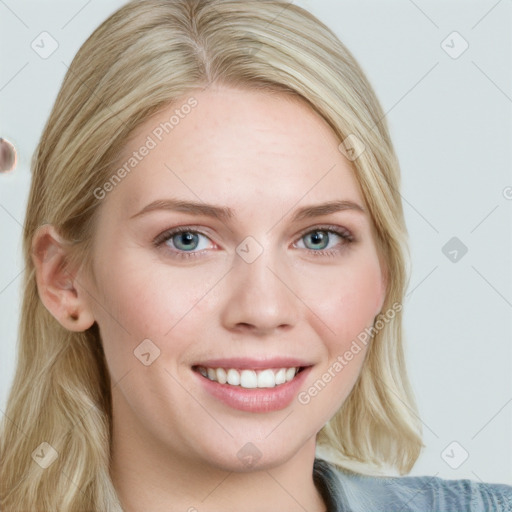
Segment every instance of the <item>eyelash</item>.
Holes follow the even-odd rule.
[[[304,249],[314,256],[324,256],[333,257],[338,255],[342,249],[344,245],[354,242],[354,238],[350,231],[345,228],[331,225],[321,225],[310,228],[299,235],[298,240],[300,240],[309,234],[319,231],[329,233],[334,233],[344,240],[340,247],[336,249],[322,249],[322,250]],[[199,234],[209,239],[208,235],[190,226],[184,226],[171,229],[164,232],[157,236],[153,241],[153,245],[157,248],[163,249],[163,245],[177,234],[187,232],[195,234]],[[168,248],[173,253],[172,257],[185,259],[198,257],[205,251],[198,251],[194,252],[182,251]]]

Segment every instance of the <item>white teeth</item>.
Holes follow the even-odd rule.
[[[231,385],[236,386],[240,385],[240,381],[241,377],[239,372],[237,370],[233,369],[229,369],[227,373],[227,383]]]
[[[282,384],[286,382],[286,369],[282,368],[276,373],[275,380],[275,384],[278,385]]]
[[[288,382],[292,380],[298,372],[298,368],[294,367],[290,368],[281,368],[276,370],[272,369],[266,369],[258,371],[244,369],[240,371],[235,369],[212,368],[198,367],[198,371],[205,377],[213,381],[234,386],[239,386],[247,389],[262,388],[272,388]]]
[[[241,372],[240,383],[241,387],[247,388],[249,389],[258,387],[259,383],[259,381],[255,371],[249,370],[244,370]]]
[[[276,383],[276,376],[273,370],[268,369],[259,372],[257,378],[257,386],[260,388],[270,388],[275,387]]]
[[[226,371],[222,368],[218,368],[216,371],[216,379],[219,383],[224,384],[227,382],[227,375]]]
[[[296,369],[294,368],[288,368],[286,371],[286,380],[287,382],[292,380],[294,377],[296,373]]]

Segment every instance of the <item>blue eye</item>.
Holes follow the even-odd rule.
[[[300,248],[304,248],[312,252],[319,253],[328,253],[338,245],[342,245],[349,242],[353,241],[352,233],[338,227],[330,227],[328,228],[317,228],[304,234],[297,244]]]
[[[200,251],[208,248],[208,237],[194,230],[188,228],[182,229],[182,227],[162,233],[154,242],[155,246],[162,246],[164,243],[176,252],[190,253],[193,254],[198,251]],[[183,254],[184,256],[188,256],[188,254]]]
[[[189,250],[196,250],[199,242],[199,238],[198,234],[190,232],[182,232],[177,234],[176,234],[171,237],[173,244],[177,249],[188,251]]]
[[[199,257],[203,255],[204,251],[215,245],[208,236],[190,227],[179,227],[164,232],[157,237],[153,242],[156,248],[166,245],[172,257],[181,258]],[[294,246],[303,249],[316,256],[335,256],[339,254],[345,245],[351,243],[354,239],[351,233],[344,228],[337,226],[319,226],[302,234]]]
[[[331,238],[331,233],[324,231],[316,231],[309,233],[303,237],[304,241],[309,239],[314,247],[307,247],[313,249],[317,249],[324,250],[328,245]]]

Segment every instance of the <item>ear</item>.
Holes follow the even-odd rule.
[[[35,266],[36,278],[39,296],[45,307],[59,322],[62,326],[71,331],[84,331],[93,325],[94,318],[85,296],[86,292],[78,284],[76,278],[67,267],[68,246],[52,225],[46,224],[37,229],[32,239],[32,260]]]

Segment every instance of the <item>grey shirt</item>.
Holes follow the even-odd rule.
[[[315,459],[313,476],[315,484],[326,504],[329,512],[512,512],[512,486],[501,484],[487,484],[466,479],[458,480],[447,480],[437,477],[426,476],[416,477],[378,477],[361,475],[341,469],[320,459]]]

